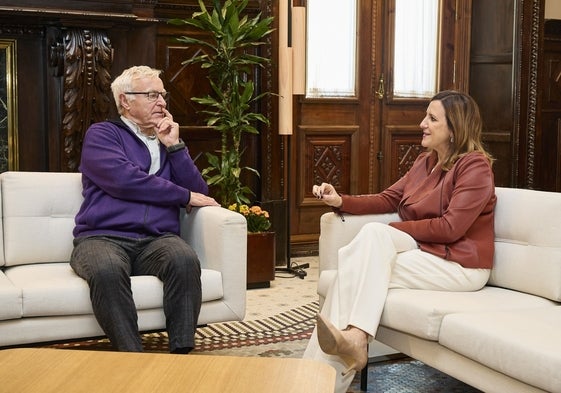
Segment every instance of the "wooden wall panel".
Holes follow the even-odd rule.
[[[315,126],[299,126],[297,130],[299,150],[297,161],[293,161],[299,170],[295,172],[297,186],[295,192],[296,207],[301,210],[301,214],[297,216],[297,222],[291,223],[299,228],[300,234],[315,233],[319,225],[320,213],[329,210],[323,202],[317,200],[312,193],[312,185],[324,182],[333,184],[337,191],[341,193],[349,194],[357,180],[358,171],[356,167],[356,162],[350,158],[358,155],[359,143],[358,126]]]
[[[551,20],[546,22],[544,39],[543,52],[539,82],[540,100],[539,123],[539,130],[543,141],[540,146],[539,165],[537,171],[539,175],[539,188],[554,191],[561,192],[561,170],[558,163],[561,155],[561,143],[559,129],[561,121],[561,20]]]
[[[12,24],[13,31],[5,31],[10,25],[3,25],[0,29],[0,35],[15,39],[17,43],[17,69],[18,75],[26,75],[26,78],[18,78],[17,85],[18,94],[17,98],[19,163],[19,170],[30,170],[47,167],[50,152],[44,146],[49,146],[47,121],[50,117],[49,107],[44,104],[50,100],[57,100],[56,96],[49,96],[46,84],[45,77],[47,66],[44,56],[45,51],[44,38],[44,29],[35,27],[27,29]],[[21,59],[35,59],[32,61],[26,61]],[[58,150],[54,150],[55,155]]]
[[[515,103],[515,88],[513,84],[513,74],[515,70],[513,63],[514,40],[513,31],[515,16],[514,12],[515,0],[498,0],[493,2],[481,1],[474,1],[472,19],[469,92],[479,105],[484,124],[483,137],[486,147],[496,160],[494,164],[495,182],[496,186],[509,186],[513,183],[512,164],[512,138],[515,133],[514,107]]]
[[[471,65],[471,74],[470,93],[478,103],[484,123],[483,138],[486,147],[491,153],[495,159],[494,166],[495,180],[496,186],[509,186],[512,181],[512,137],[515,125],[513,117],[514,107],[514,97],[512,87],[512,61],[508,62],[501,56],[484,58],[479,56]]]
[[[200,170],[207,166],[207,162],[204,156],[204,152],[214,152],[220,150],[220,134],[206,127],[204,118],[199,112],[202,107],[190,99],[193,97],[201,97],[207,95],[210,91],[210,87],[206,79],[206,73],[201,70],[200,66],[192,65],[188,66],[182,65],[183,61],[197,54],[202,49],[197,47],[187,47],[174,40],[179,33],[164,26],[158,32],[157,45],[157,62],[156,67],[163,70],[162,77],[167,90],[171,92],[169,103],[169,109],[180,126],[181,137],[187,142],[191,153]]]

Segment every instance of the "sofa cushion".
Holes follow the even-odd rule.
[[[81,173],[25,172],[4,172],[1,177],[3,226],[4,234],[5,266],[11,266],[25,264],[68,261],[73,247],[73,240],[72,231],[75,225],[74,218],[82,201],[81,188]]]
[[[558,353],[561,346],[561,336],[558,332],[561,328],[561,306],[543,308],[512,311],[459,314],[448,315],[443,319],[439,342],[450,349],[502,373],[549,392],[561,392],[561,358]]]
[[[22,293],[20,289],[14,286],[2,271],[0,271],[0,320],[4,320],[17,318],[21,318],[22,314]]]
[[[496,194],[498,199],[495,211],[495,253],[494,266],[490,277],[489,284],[546,297],[552,300],[561,301],[561,235],[561,217],[556,214],[561,211],[561,193],[496,187]]]
[[[408,333],[428,340],[437,341],[439,337],[442,319],[447,315],[462,312],[474,312],[500,310],[512,310],[536,307],[554,307],[558,304],[540,297],[510,290],[493,287],[485,287],[477,292],[452,292],[406,289],[391,289],[388,294],[381,320],[382,325]]]
[[[23,295],[23,317],[88,314],[92,313],[89,291],[89,287],[85,281],[76,275],[68,263],[46,263],[35,265],[24,265],[7,268],[5,272],[8,279],[12,282],[14,286],[20,288]],[[158,308],[162,307],[163,287],[161,281],[153,276],[133,276],[131,282],[135,303],[138,310]],[[203,269],[201,273],[203,293],[203,302],[219,299],[223,297],[221,273],[215,270]]]

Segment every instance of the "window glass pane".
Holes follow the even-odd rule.
[[[356,96],[356,47],[357,25],[356,20],[357,0],[307,0],[307,46],[306,97],[341,97]]]
[[[394,64],[393,91],[394,97],[431,97],[437,92],[437,73],[439,16],[439,0],[395,0]]]

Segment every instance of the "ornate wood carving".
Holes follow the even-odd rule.
[[[398,143],[397,146],[398,157],[397,162],[398,164],[396,177],[400,178],[405,175],[407,171],[411,168],[414,162],[417,158],[425,149],[417,142],[411,143]]]
[[[344,145],[321,145],[313,144],[311,148],[313,152],[313,182],[307,186],[310,190],[314,184],[320,184],[323,182],[328,182],[338,189],[343,187],[341,176],[342,178],[343,151]]]
[[[332,184],[338,192],[349,194],[351,190],[351,182],[357,180],[349,175],[352,171],[352,167],[350,158],[357,150],[357,137],[358,131],[356,127],[326,126],[313,126],[309,127],[300,127],[297,131],[299,135],[299,144],[303,147],[298,160],[304,163],[306,167],[303,172],[304,176],[298,177],[298,188],[297,200],[301,202],[307,200],[316,201],[311,193],[313,185],[325,182]]]
[[[60,71],[60,63],[64,63],[64,88],[63,99],[64,103],[62,119],[63,154],[62,161],[63,169],[70,171],[77,171],[80,159],[82,142],[87,128],[94,122],[102,121],[107,117],[110,107],[110,92],[111,76],[110,72],[113,56],[111,44],[105,32],[85,29],[66,29],[62,41],[51,48],[51,65],[56,66]]]
[[[27,35],[34,36],[44,36],[44,27],[40,26],[32,25],[27,25],[19,24],[15,25],[5,24],[1,23],[0,26],[0,36],[6,35],[7,36],[23,36]]]
[[[530,56],[528,88],[528,110],[527,141],[526,149],[527,159],[526,175],[525,186],[531,189],[534,188],[535,166],[536,136],[536,119],[538,107],[538,56],[540,37],[540,20],[541,5],[540,1],[532,1],[530,45]]]
[[[275,160],[275,149],[283,153],[286,148],[285,144],[281,141],[275,140],[273,133],[275,128],[271,126],[262,126],[261,129],[262,140],[261,149],[264,153],[264,158],[261,173],[262,187],[262,199],[265,200],[279,198],[279,195],[275,195],[273,179],[277,179],[280,183],[278,188],[283,190],[285,186],[284,181],[284,176],[280,176],[284,171],[285,163],[284,159]],[[276,85],[274,81],[277,74],[273,71],[275,67],[268,65],[261,74],[262,86],[261,91],[273,92]],[[264,97],[262,106],[263,114],[269,119],[273,119],[274,106],[272,101],[277,97],[271,96]],[[272,35],[266,36],[266,44],[258,48],[263,52],[261,55],[270,59],[274,59],[273,50]],[[266,0],[262,6],[262,14],[264,18],[269,17],[274,15],[273,4],[273,0]],[[279,142],[279,146],[275,146],[275,141]]]

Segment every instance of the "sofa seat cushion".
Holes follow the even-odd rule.
[[[472,313],[447,315],[442,322],[439,342],[450,349],[511,377],[550,392],[561,392],[561,351],[561,336],[559,332],[561,328],[561,306],[532,309],[509,311]]]
[[[442,321],[445,316],[452,313],[510,310],[544,307],[554,307],[558,304],[547,299],[532,295],[495,287],[485,287],[477,292],[451,292],[405,289],[391,289],[388,294],[380,323],[384,326],[405,332],[428,340],[437,341],[439,337]]]
[[[22,299],[21,290],[13,285],[3,272],[4,271],[0,271],[0,320],[5,320],[10,319],[21,318],[22,314]]]
[[[23,298],[23,304],[21,308],[23,317],[93,314],[89,294],[89,288],[86,281],[77,276],[68,263],[42,263],[44,264],[14,266],[5,269],[6,277],[10,280],[14,287],[20,288]],[[137,310],[162,308],[163,286],[160,280],[153,276],[135,276],[130,279]],[[203,302],[220,299],[223,295],[221,273],[213,270],[203,269],[202,274]]]

